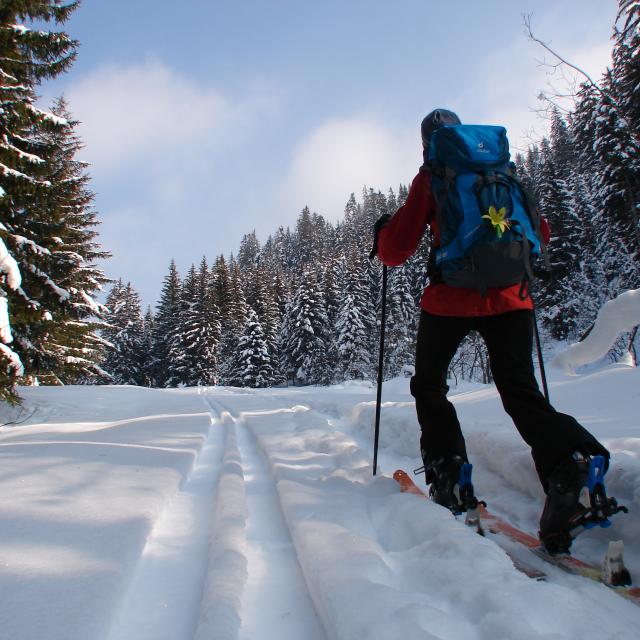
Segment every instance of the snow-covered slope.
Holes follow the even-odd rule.
[[[514,569],[508,556],[490,539],[479,537],[437,505],[400,493],[391,475],[397,466],[409,470],[418,466],[417,423],[407,380],[394,380],[384,387],[378,476],[370,474],[375,389],[361,383],[328,388],[249,390],[215,388],[166,391],[119,387],[24,388],[27,410],[36,412],[24,423],[0,428],[0,638],[27,640],[211,640],[438,639],[637,638],[640,608],[602,586],[544,565],[549,580],[536,583]],[[640,577],[640,371],[618,364],[588,375],[565,377],[556,372],[550,388],[557,409],[572,413],[615,453],[608,479],[609,492],[630,508],[630,514],[616,516],[614,530],[585,533],[574,545],[576,554],[597,561],[611,536],[624,537],[629,568]],[[529,454],[506,416],[493,387],[463,386],[451,392],[467,434],[477,493],[497,512],[534,534],[543,499]]]

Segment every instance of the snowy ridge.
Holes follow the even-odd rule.
[[[217,489],[216,505],[209,556],[209,560],[196,631],[194,636],[194,640],[237,640],[241,621],[241,598],[247,578],[246,539],[245,535],[247,515],[246,499],[244,487],[244,480],[233,417],[224,412],[215,412],[213,402],[207,401],[208,406],[217,414],[226,428],[225,449],[220,478]]]
[[[577,367],[593,362],[605,356],[620,334],[631,330],[640,323],[640,289],[626,291],[604,304],[599,312],[592,330],[584,340],[570,346],[555,357],[552,362],[557,367],[568,373],[574,372]]]

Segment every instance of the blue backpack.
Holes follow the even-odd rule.
[[[440,236],[440,246],[433,251],[435,262],[435,275],[451,286],[473,288],[485,295],[488,288],[503,287],[521,283],[521,296],[525,297],[526,283],[533,279],[531,263],[544,249],[540,231],[540,221],[536,209],[530,206],[525,192],[515,173],[515,166],[510,161],[509,145],[505,128],[498,126],[462,125],[444,125],[433,133],[430,144],[427,165],[432,174],[432,189],[437,207],[437,219]]]

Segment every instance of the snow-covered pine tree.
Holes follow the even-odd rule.
[[[152,376],[157,387],[168,387],[171,379],[175,377],[174,363],[170,357],[171,341],[177,329],[179,315],[181,282],[175,261],[171,259],[169,271],[164,280],[154,319],[153,334],[153,353],[154,371]]]
[[[107,297],[106,304],[107,311],[106,316],[107,325],[104,330],[104,336],[109,344],[103,366],[105,371],[110,375],[113,383],[118,384],[147,386],[148,378],[146,372],[148,355],[145,351],[144,336],[144,322],[142,317],[140,299],[130,283],[125,284],[120,280],[115,283]]]
[[[334,381],[338,380],[340,368],[340,358],[337,349],[337,335],[335,329],[342,296],[342,289],[340,282],[337,256],[338,254],[335,249],[331,249],[320,263],[319,268],[319,284],[325,305],[325,310],[329,331],[329,338],[327,344],[327,358],[328,366],[334,373]],[[330,238],[331,243],[336,242],[336,238]]]
[[[342,292],[334,326],[334,336],[338,358],[338,366],[342,380],[361,380],[370,379],[372,375],[371,330],[372,315],[368,288],[362,288],[362,279],[357,271],[357,261],[344,258],[339,261],[338,270]],[[369,309],[365,308],[368,300]]]
[[[282,321],[276,286],[276,272],[261,262],[259,266],[254,272],[254,285],[256,293],[253,308],[263,330],[268,349],[268,353],[272,367],[276,370],[279,358],[278,349],[278,338]]]
[[[584,172],[577,170],[572,177],[573,202],[582,222],[582,234],[580,240],[580,251],[573,290],[575,298],[579,303],[579,313],[575,319],[576,336],[581,337],[595,319],[600,308],[609,299],[607,282],[602,262],[601,243],[597,226],[600,214],[591,190],[592,182]]]
[[[310,212],[309,208],[305,206],[298,218],[294,235],[295,259],[295,269],[298,274],[309,266],[317,268],[330,249],[331,243],[328,232],[329,226],[321,215]]]
[[[557,113],[552,124],[551,141],[545,138],[540,145],[540,177],[537,186],[539,211],[545,216],[551,229],[551,240],[549,246],[549,256],[553,278],[544,283],[536,294],[537,304],[542,311],[541,315],[554,338],[565,339],[574,331],[579,310],[574,287],[577,279],[577,269],[581,252],[582,223],[577,213],[570,184],[570,179],[575,162],[571,149],[567,127]]]
[[[228,288],[225,296],[226,300],[224,303],[218,302],[223,318],[218,354],[218,365],[220,378],[223,384],[229,384],[230,376],[233,376],[234,359],[237,349],[238,342],[245,324],[249,309],[243,290],[243,276],[235,259],[231,256],[229,263],[229,273]]]
[[[169,358],[172,363],[172,369],[173,375],[168,382],[170,387],[185,386],[194,386],[194,368],[196,361],[195,351],[197,347],[194,343],[197,339],[197,332],[195,328],[198,322],[195,309],[198,295],[198,279],[195,265],[192,265],[183,280],[179,298],[177,321],[170,339]]]
[[[187,349],[193,362],[191,374],[187,376],[189,385],[203,385],[208,386],[216,384],[218,374],[217,353],[221,330],[220,315],[215,299],[214,291],[211,285],[210,274],[206,260],[203,256],[197,276],[197,286],[195,303],[185,328],[185,332],[188,345]]]
[[[274,380],[274,372],[265,335],[257,314],[253,309],[249,308],[245,325],[239,339],[237,351],[234,361],[233,371],[229,378],[228,384],[235,386],[258,388],[273,386]]]
[[[311,262],[313,255],[314,240],[313,236],[314,230],[310,209],[305,205],[297,220],[294,238],[295,253],[295,267],[298,274]]]
[[[280,225],[273,238],[273,247],[274,255],[283,271],[288,272],[292,272],[295,268],[295,253],[293,247],[293,239],[291,231],[288,227],[285,229]]]
[[[242,287],[244,296],[247,304],[255,309],[257,293],[256,284],[256,272],[258,268],[261,257],[261,248],[254,229],[250,234],[245,234],[241,240],[236,262],[242,275]]]
[[[635,268],[630,285],[640,283],[640,2],[629,0],[619,0],[619,7],[614,34],[613,62],[611,73],[607,75],[609,93],[608,100],[603,98],[602,103],[610,107],[607,115],[614,126],[608,131],[608,136],[599,136],[603,148],[595,151],[608,157],[607,168],[604,181],[607,187],[605,204],[609,205],[620,226],[622,236],[630,245],[629,252]]]
[[[292,281],[284,271],[278,269],[272,277],[272,289],[274,301],[277,307],[278,326],[278,330],[275,336],[275,359],[272,355],[272,364],[274,368],[275,385],[279,385],[286,384],[287,380],[286,367],[286,358],[281,349],[282,341],[282,331],[285,315],[287,302],[291,296],[291,291]]]
[[[287,350],[294,373],[294,382],[304,385],[313,384],[328,384],[332,377],[332,373],[328,365],[327,354],[327,345],[329,338],[329,330],[324,301],[318,282],[315,269],[309,268],[302,273],[298,286],[288,310],[289,317],[285,325],[289,330]]]
[[[94,195],[88,188],[89,177],[86,172],[86,164],[75,158],[82,144],[75,132],[78,123],[72,119],[64,99],[57,99],[51,111],[61,119],[60,126],[41,135],[46,144],[44,177],[50,184],[37,208],[38,212],[34,217],[33,228],[41,239],[40,246],[47,251],[34,254],[25,288],[40,292],[37,298],[42,310],[51,320],[42,324],[39,331],[29,326],[29,346],[23,350],[27,370],[41,382],[72,383],[99,375],[96,365],[102,359],[102,345],[97,333],[101,325],[100,318],[105,310],[95,297],[108,280],[95,263],[110,256],[97,243],[97,218],[92,206]],[[41,283],[29,286],[36,269]]]
[[[143,321],[143,337],[142,341],[143,347],[143,351],[146,355],[143,366],[143,370],[144,386],[149,387],[158,387],[155,377],[158,369],[155,357],[155,346],[154,342],[155,328],[155,319],[151,307],[148,305]]]
[[[346,249],[344,245],[354,243],[358,236],[358,230],[359,220],[362,214],[361,207],[357,202],[355,197],[355,193],[351,193],[348,201],[345,206],[343,222],[340,229],[341,232],[340,243],[345,251]]]
[[[252,232],[243,236],[236,259],[239,267],[243,272],[251,270],[257,266],[261,250],[260,243],[256,235],[256,231],[254,229]]]
[[[74,60],[78,43],[71,39],[63,32],[30,29],[20,22],[41,21],[61,25],[78,6],[78,2],[63,4],[57,0],[4,0],[0,5],[0,84],[2,88],[2,108],[0,114],[0,272],[4,274],[0,292],[0,310],[2,330],[0,334],[0,397],[16,400],[13,387],[17,377],[25,371],[19,357],[9,345],[13,339],[10,322],[15,326],[15,336],[19,338],[22,350],[30,351],[30,332],[42,334],[40,325],[51,321],[36,299],[39,292],[31,289],[31,284],[48,288],[50,284],[46,277],[40,274],[34,260],[47,252],[42,244],[42,224],[46,219],[46,212],[38,208],[50,186],[44,177],[46,145],[41,136],[43,131],[54,129],[62,124],[58,118],[35,107],[35,87],[44,80],[53,78],[67,70]],[[22,288],[20,272],[25,281]]]
[[[415,304],[405,266],[401,266],[389,270],[389,281],[387,305],[387,320],[385,336],[385,377],[389,378],[398,376],[404,372],[408,371],[407,367],[411,367],[415,359],[415,335],[413,331],[413,320],[417,314]]]

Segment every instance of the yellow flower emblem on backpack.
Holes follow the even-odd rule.
[[[488,219],[496,231],[498,238],[501,238],[504,232],[510,228],[510,221],[505,218],[507,208],[503,207],[498,210],[492,205],[487,212],[489,213],[482,216],[483,219]]]

